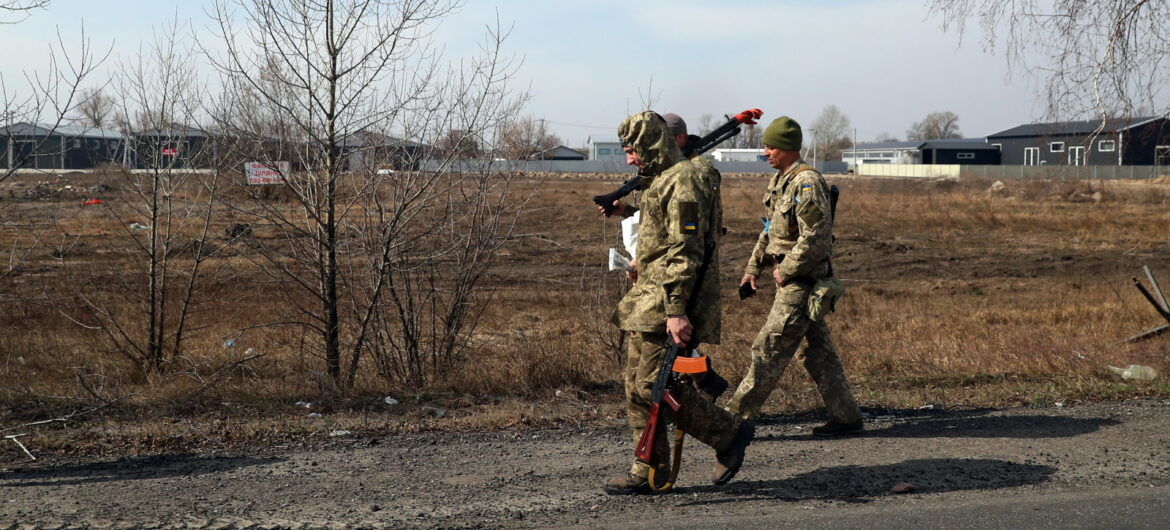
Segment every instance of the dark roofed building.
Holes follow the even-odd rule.
[[[104,163],[122,162],[124,139],[120,132],[110,129],[73,125],[51,125],[24,123],[15,123],[6,128],[0,138],[0,168],[60,169],[89,169]]]
[[[131,135],[130,148],[134,155],[135,167],[159,169],[199,169],[210,168],[214,159],[212,151],[211,135],[201,129],[181,124],[171,124],[170,126],[157,128],[136,132]]]
[[[1000,156],[997,148],[990,145],[982,139],[936,139],[932,140],[921,140],[860,144],[853,148],[842,149],[842,159],[852,167],[857,163],[882,164],[943,164],[994,165],[1000,163]]]
[[[344,137],[341,147],[346,158],[347,168],[351,170],[417,170],[422,159],[430,156],[433,148],[427,145],[371,131],[359,131]]]
[[[1135,118],[1027,124],[989,135],[987,141],[1001,150],[1002,164],[1011,165],[1155,165],[1162,156],[1161,164],[1170,163],[1170,125],[1165,117],[1142,117]]]
[[[541,160],[585,160],[586,158],[584,154],[563,145],[559,145],[542,152],[538,154],[537,158]]]

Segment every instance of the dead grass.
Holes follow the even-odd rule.
[[[41,429],[31,441],[43,451],[153,451],[325,438],[335,429],[355,432],[598,424],[621,425],[618,336],[607,320],[624,281],[603,269],[605,248],[618,245],[615,221],[599,219],[588,198],[612,187],[613,181],[560,179],[521,181],[517,194],[538,193],[488,281],[494,291],[466,361],[422,389],[379,378],[368,365],[346,396],[335,397],[302,333],[288,328],[243,328],[267,322],[276,299],[248,261],[248,246],[217,239],[231,248],[210,264],[227,281],[207,287],[208,303],[189,353],[162,374],[141,374],[68,316],[79,288],[94,293],[117,283],[104,279],[135,271],[121,224],[72,199],[4,202],[0,246],[23,258],[1,279],[6,296],[0,306],[0,421],[7,426],[59,416],[109,400],[118,400],[71,431]],[[1161,182],[1006,182],[1006,191],[989,193],[990,182],[835,179],[843,190],[835,265],[850,290],[830,322],[862,407],[1043,405],[1058,402],[1170,395],[1166,376],[1147,384],[1122,383],[1105,365],[1147,364],[1170,376],[1170,339],[1163,337],[1131,346],[1117,341],[1159,324],[1159,318],[1128,282],[1144,263],[1152,266],[1169,288],[1170,187]],[[750,345],[769,307],[771,291],[741,303],[732,292],[758,231],[763,177],[728,175],[724,187],[726,237],[720,255],[724,289],[724,333],[721,345],[707,347],[721,373],[734,383],[746,370]],[[821,401],[799,363],[794,361],[765,411],[792,412],[818,409]],[[227,370],[248,349],[266,355]],[[218,235],[235,219],[224,211],[212,232]],[[396,408],[380,405],[387,394],[404,402]],[[116,187],[101,196],[110,203],[121,200]],[[14,447],[0,446],[0,459],[16,455]],[[102,274],[78,274],[66,261]],[[448,411],[436,419],[424,406]],[[311,411],[294,404],[299,401],[313,402]],[[252,237],[265,239],[263,226]]]

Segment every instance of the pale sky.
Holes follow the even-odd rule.
[[[524,60],[513,86],[534,93],[525,113],[548,121],[568,146],[582,146],[587,138],[614,139],[617,124],[628,114],[640,110],[648,89],[657,103],[654,110],[679,113],[694,127],[702,114],[733,114],[751,106],[765,110],[764,122],[785,114],[809,125],[826,105],[835,104],[850,118],[862,143],[884,132],[903,139],[910,125],[932,111],[955,111],[964,136],[979,137],[1039,119],[1041,110],[1036,81],[1017,71],[1012,76],[1002,56],[984,52],[979,34],[970,30],[961,44],[958,34],[942,32],[939,19],[928,19],[925,0],[728,0],[718,3],[695,0],[471,0],[457,13],[445,19],[435,34],[450,61],[473,55],[482,39],[484,25],[499,20],[514,27],[504,49]],[[0,70],[8,83],[44,65],[44,49],[61,31],[67,47],[75,46],[82,25],[97,47],[113,49],[114,56],[130,56],[160,28],[175,17],[188,22],[199,38],[212,38],[204,0],[58,0],[19,24],[0,25]]]

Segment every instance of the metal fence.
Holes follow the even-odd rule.
[[[1158,166],[1072,166],[976,165],[935,165],[913,164],[863,164],[859,165],[857,172],[859,176],[919,178],[982,178],[998,180],[1013,179],[1152,179],[1159,176]]]
[[[572,160],[558,161],[521,161],[499,160],[495,161],[475,160],[452,161],[446,169],[469,172],[489,170],[506,170],[524,172],[567,173],[634,173],[635,167],[626,165],[623,161],[576,161]],[[722,173],[772,173],[776,171],[765,161],[713,161],[714,167]],[[839,161],[816,162],[817,169],[825,173],[844,173],[847,164]],[[424,161],[420,169],[433,171],[439,168],[439,161]]]

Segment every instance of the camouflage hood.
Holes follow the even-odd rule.
[[[653,111],[644,111],[624,119],[618,129],[618,135],[623,145],[632,147],[645,164],[639,172],[643,177],[643,187],[648,186],[651,179],[675,164],[685,159],[675,140],[663,118]]]

